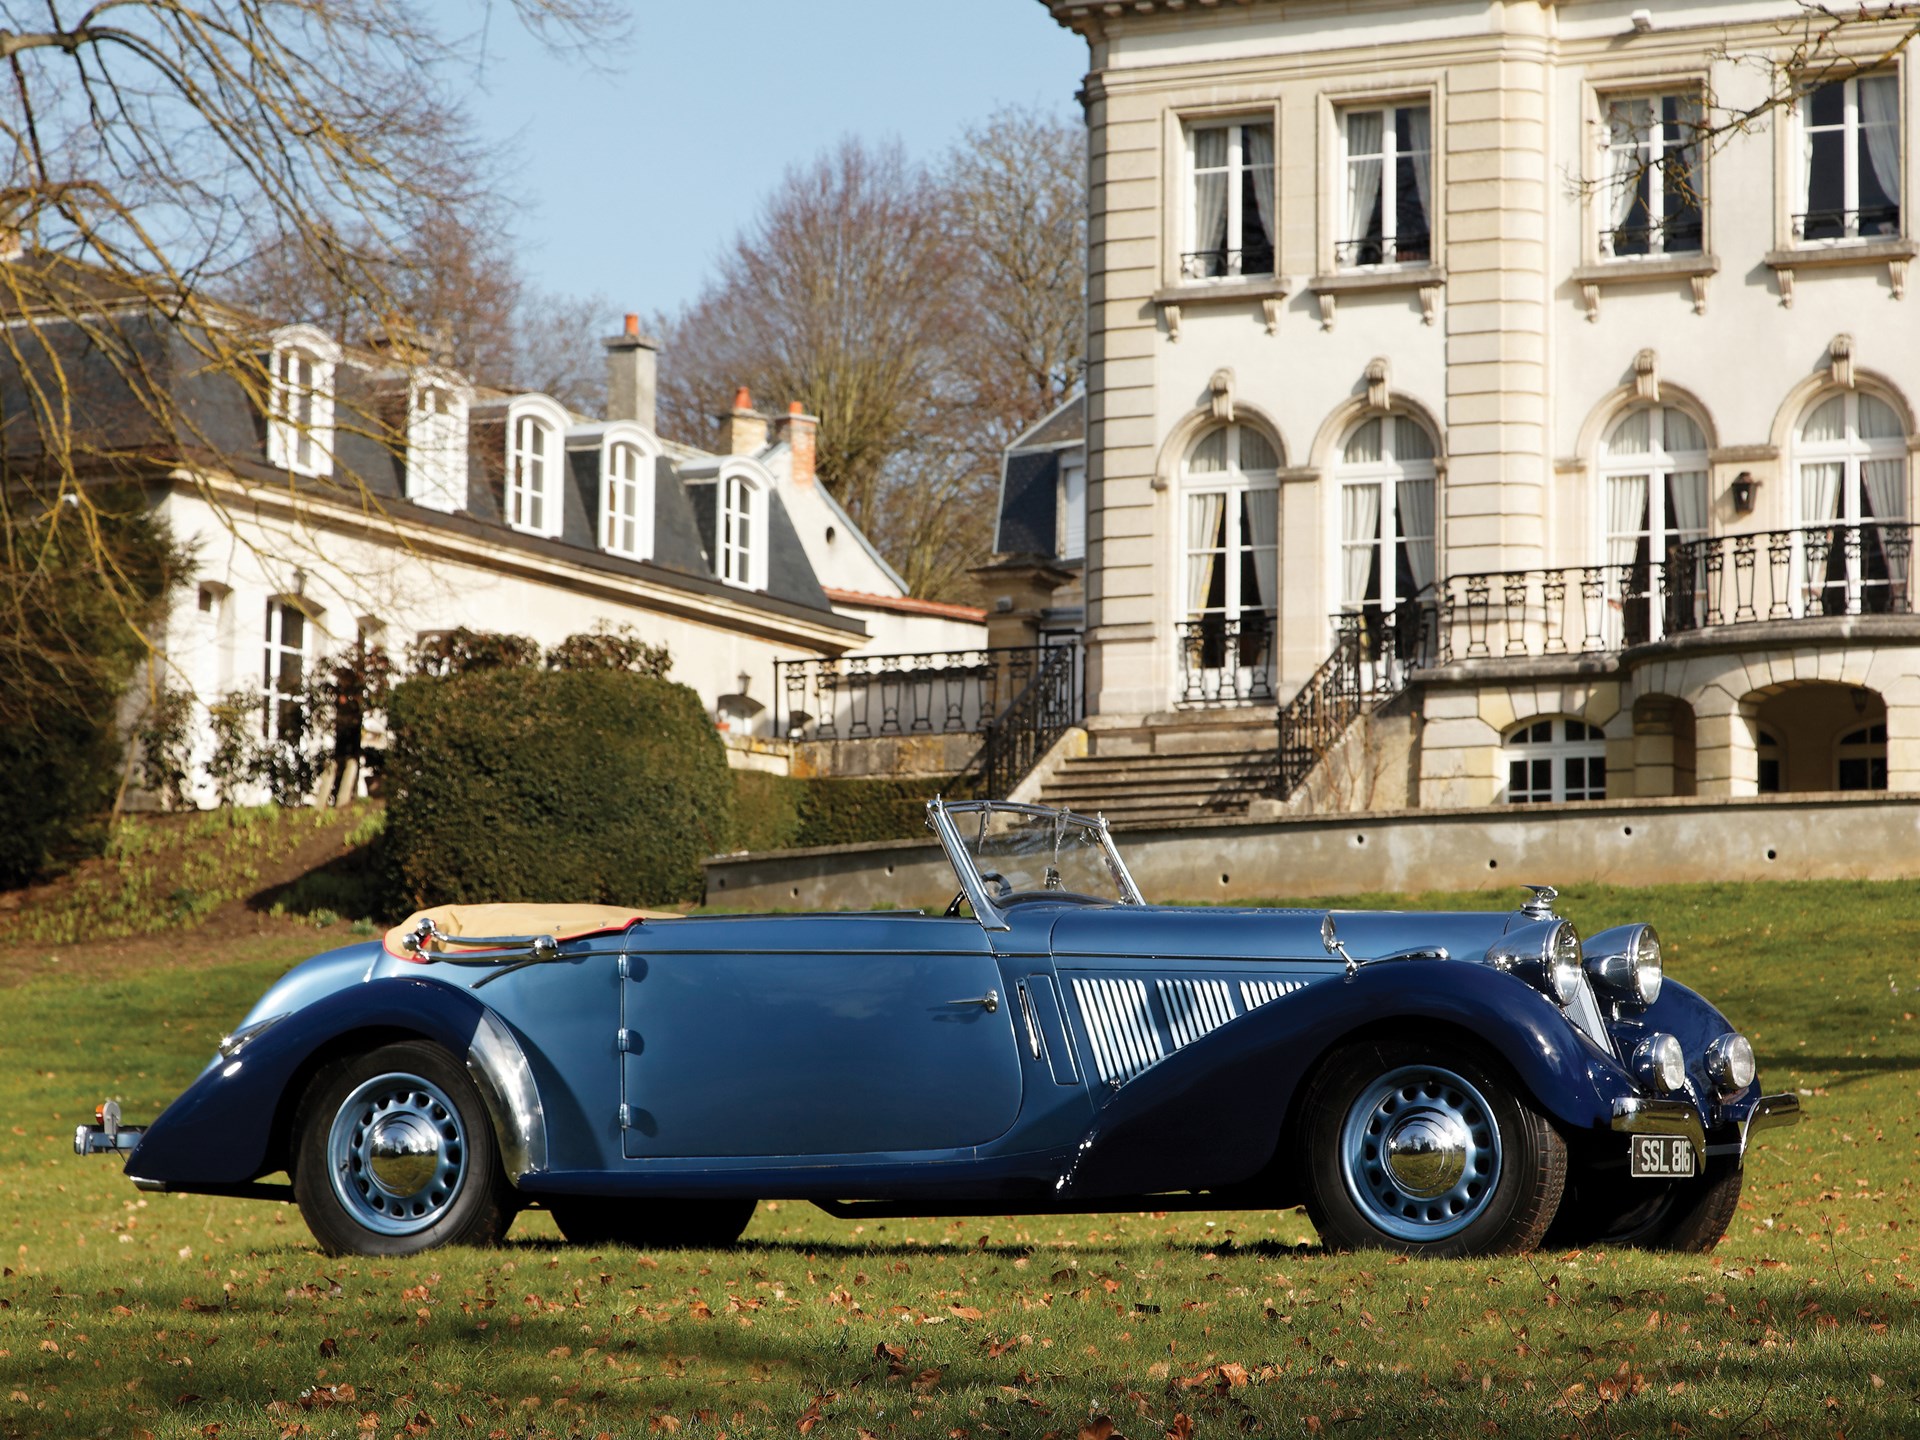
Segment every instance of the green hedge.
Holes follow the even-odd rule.
[[[490,901],[572,901],[643,905],[700,898],[703,882],[700,859],[726,847],[733,832],[734,789],[721,743],[696,694],[684,686],[637,673],[498,669],[450,677],[412,679],[394,688],[389,704],[390,738],[386,772],[390,808],[384,855],[389,905],[399,912],[424,904]]]
[[[797,779],[750,771],[735,772],[736,798],[733,849],[756,851],[913,838],[926,836],[925,811],[926,802],[938,793],[954,794],[955,786],[951,778],[881,779]]]

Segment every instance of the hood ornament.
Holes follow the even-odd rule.
[[[1521,913],[1531,920],[1543,920],[1556,918],[1552,903],[1558,898],[1559,893],[1554,886],[1528,884],[1523,887],[1532,892],[1531,898],[1520,907]]]

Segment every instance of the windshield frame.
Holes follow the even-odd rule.
[[[1147,904],[1113,841],[1105,818],[1052,807],[1001,801],[969,801],[947,802],[937,797],[928,802],[928,823],[939,839],[961,888],[982,927],[993,931],[1011,928],[1001,908],[991,899],[956,824],[955,817],[995,811],[1049,819],[1057,826],[1072,825],[1094,833],[1122,893],[1119,904],[1141,906]]]

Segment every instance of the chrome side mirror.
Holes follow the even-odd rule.
[[[1338,957],[1345,962],[1348,977],[1352,977],[1358,970],[1358,963],[1351,955],[1338,937],[1335,923],[1332,913],[1328,912],[1323,918],[1320,935],[1323,947],[1329,955]]]

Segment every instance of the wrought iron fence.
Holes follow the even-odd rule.
[[[1080,721],[1083,708],[1078,645],[1042,647],[1046,653],[1026,684],[987,727],[983,746],[973,772],[980,778],[976,793],[985,798],[1005,798],[1032,769],[1067,729]]]
[[[775,662],[775,734],[796,739],[861,739],[918,735],[981,733],[1014,700],[1058,647],[1036,645]]]
[[[1793,214],[1792,225],[1795,239],[1804,241],[1859,238],[1893,238],[1900,234],[1901,212],[1899,203],[1891,202],[1851,209],[1835,208],[1813,210]]]
[[[1234,618],[1214,613],[1177,624],[1181,671],[1180,706],[1189,708],[1274,700],[1275,622],[1271,612],[1251,611]]]
[[[1437,612],[1437,658],[1440,663],[1485,658],[1607,652],[1649,643],[1669,635],[1747,623],[1882,613],[1912,613],[1910,575],[1913,529],[1908,522],[1878,522],[1709,537],[1674,547],[1664,561],[1469,574],[1444,581]]]
[[[1413,231],[1390,239],[1378,235],[1340,240],[1335,243],[1335,262],[1338,269],[1399,264],[1425,265],[1431,261],[1431,239],[1429,231]]]
[[[1221,248],[1184,253],[1181,257],[1181,274],[1183,279],[1231,278],[1245,276],[1271,276],[1274,272],[1275,250],[1269,245],[1256,248],[1238,249]]]
[[[1331,655],[1279,712],[1279,795],[1288,797],[1303,783],[1321,755],[1341,737],[1357,716],[1392,698],[1402,690],[1410,673],[1435,662],[1436,606],[1426,592],[1390,611],[1375,606],[1336,617],[1337,638]]]
[[[1661,220],[1607,227],[1600,232],[1600,252],[1605,257],[1647,256],[1658,254],[1698,253],[1703,249],[1703,225],[1698,212],[1687,211]]]

